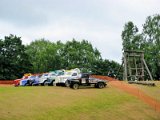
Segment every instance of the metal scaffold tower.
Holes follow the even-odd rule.
[[[148,74],[150,78],[150,80],[153,80],[152,76],[144,59],[144,52],[142,51],[124,51],[123,56],[123,58],[122,67],[124,63],[123,72],[123,80],[127,80],[127,81],[129,80],[131,81],[136,80],[144,80],[145,78],[146,73],[149,73]],[[146,69],[146,72],[145,71]]]

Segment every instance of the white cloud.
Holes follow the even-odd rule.
[[[32,41],[36,39],[44,38],[52,41],[61,40],[63,41],[75,39],[80,40],[85,39],[90,41],[93,45],[99,49],[102,54],[103,58],[114,60],[120,63],[122,55],[122,48],[121,33],[123,29],[124,24],[129,21],[133,21],[133,23],[142,29],[142,24],[144,23],[147,16],[159,13],[160,9],[158,0],[135,0],[131,1],[127,0],[111,0],[113,1],[105,0],[83,0],[79,1],[71,0],[33,0],[11,0],[0,0],[0,26],[1,38],[5,36],[10,34],[14,34],[18,36],[21,36],[24,44],[28,44]]]

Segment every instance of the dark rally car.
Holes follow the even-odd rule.
[[[82,73],[80,78],[74,79],[69,79],[67,80],[68,84],[67,86],[71,87],[69,88],[78,89],[80,85],[81,86],[90,86],[94,85],[94,87],[99,88],[103,88],[107,85],[107,81],[99,79],[94,78],[90,78],[90,75],[87,73]]]

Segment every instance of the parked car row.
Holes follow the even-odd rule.
[[[64,85],[71,88],[76,89],[78,89],[80,85],[81,86],[89,86],[94,85],[94,86],[99,88],[103,88],[107,85],[106,82],[106,81],[93,78],[90,78],[90,75],[87,73],[81,73],[80,69],[76,68],[75,69],[67,70],[57,70],[49,72],[50,73],[37,74],[31,75],[33,74],[26,74],[20,79],[18,79],[14,80],[15,86],[39,86],[37,85],[46,86],[46,85],[49,86]]]

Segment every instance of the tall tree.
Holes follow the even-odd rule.
[[[52,71],[53,70],[58,69],[59,66],[57,66],[59,61],[58,60],[56,57],[57,52],[57,48],[55,44],[49,41],[44,39],[39,39],[41,40],[37,40],[33,42],[29,45],[28,44],[27,49],[26,51],[29,56],[30,60],[30,61],[33,65],[33,71],[36,73]]]
[[[3,65],[5,61],[4,60],[4,56],[5,58],[4,53],[4,43],[2,39],[0,39],[0,79],[5,79],[4,76],[4,65]]]
[[[160,72],[159,74],[160,68],[160,15],[156,14],[158,15],[148,16],[147,18],[144,25],[143,26],[143,33],[142,31],[143,37],[143,49],[145,52],[145,59],[147,60],[147,64],[148,64],[151,70],[152,74],[155,79],[160,79]]]
[[[122,35],[122,40],[123,50],[139,50],[141,46],[141,43],[140,45],[142,37],[141,34],[138,34],[138,30],[137,26],[134,25],[133,22],[129,21],[129,22],[125,24],[124,29],[122,32],[122,33],[121,37]]]
[[[93,63],[101,58],[100,52],[95,48],[93,48],[93,46],[88,41],[84,40],[80,41],[82,42],[77,41],[74,39],[71,41],[67,41],[63,48],[62,47],[61,54],[60,52],[62,58],[64,62],[63,66],[68,69],[71,68],[78,67],[83,68],[84,71],[90,71]]]
[[[27,54],[25,52],[25,47],[26,46],[22,45],[22,41],[21,38],[13,35],[9,35],[11,36],[5,36],[5,38],[4,40],[0,40],[0,47],[1,45],[0,52],[1,53],[0,55],[1,59],[0,60],[1,65],[0,74],[0,79],[15,79],[21,77],[24,73],[32,71],[31,70],[31,64],[29,63]]]

